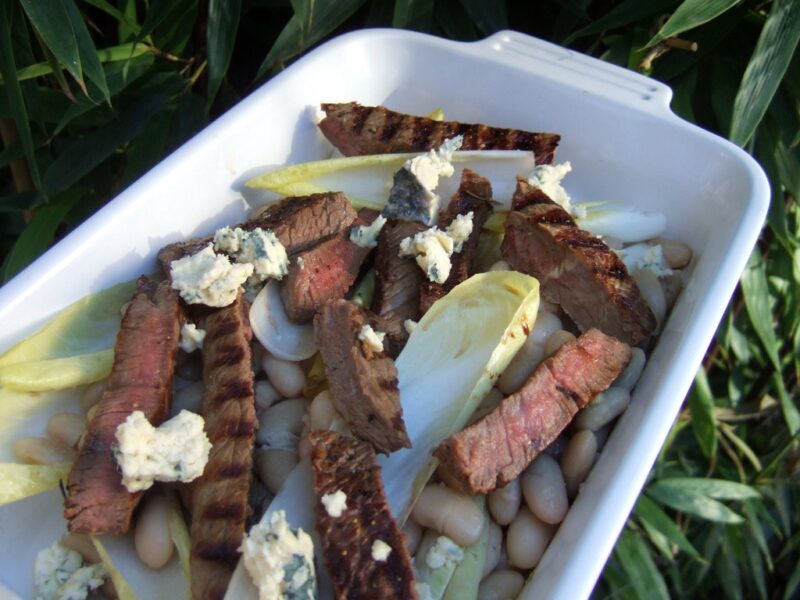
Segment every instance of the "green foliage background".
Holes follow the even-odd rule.
[[[800,366],[800,224],[797,201],[800,190],[800,3],[796,0],[553,0],[538,2],[457,0],[0,0],[0,226],[2,277],[6,281],[202,127],[312,46],[343,31],[376,26],[415,29],[458,40],[476,40],[504,28],[516,29],[646,73],[674,87],[673,109],[682,117],[729,138],[753,154],[769,175],[773,192],[768,222],[693,388],[596,589],[596,598],[709,597],[784,599],[800,597],[800,471],[798,389]]]

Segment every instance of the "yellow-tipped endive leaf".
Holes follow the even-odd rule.
[[[106,569],[113,584],[119,600],[137,600],[137,596],[130,587],[126,580],[116,567],[110,555],[101,541],[100,538],[92,536],[92,542],[100,557],[103,565]]]
[[[39,392],[65,389],[95,382],[108,376],[113,365],[114,357],[113,347],[93,353],[46,360],[33,360],[0,366],[0,386],[13,390],[27,392]]]
[[[71,463],[62,463],[50,465],[33,465],[13,463],[0,463],[0,505],[11,503],[58,487],[60,481],[67,477],[71,467]]]

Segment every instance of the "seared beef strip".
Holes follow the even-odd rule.
[[[65,514],[70,532],[89,534],[125,534],[129,529],[133,512],[141,497],[141,493],[128,493],[110,447],[116,442],[116,430],[134,410],[141,410],[154,427],[160,425],[166,417],[171,401],[173,373],[181,323],[181,313],[177,294],[166,282],[158,284],[142,276],[137,282],[137,289],[122,319],[115,346],[115,358],[107,387],[87,428],[79,453],[68,478]]]
[[[333,583],[336,598],[349,600],[383,598],[390,599],[416,599],[417,595],[405,537],[392,516],[384,492],[383,484],[373,449],[369,444],[334,432],[317,430],[310,433],[312,447],[311,460],[314,477],[316,528],[319,533],[326,565]],[[321,500],[323,495],[342,491],[346,496],[346,508],[338,518],[329,514]],[[385,561],[378,561],[372,557],[372,544],[379,539],[392,549]]]
[[[547,300],[559,304],[581,329],[595,327],[629,344],[636,345],[648,338],[655,331],[656,319],[622,261],[601,239],[579,228],[567,212],[544,194],[519,177],[513,201],[515,208],[508,215],[502,247],[503,257],[513,269],[532,275],[540,280],[543,295]]]
[[[248,231],[259,228],[272,230],[290,256],[307,249],[339,232],[351,226],[357,215],[347,199],[341,192],[329,192],[301,197],[290,197],[269,205],[256,217],[236,226]],[[170,262],[197,253],[213,241],[213,236],[207,236],[165,246],[158,254],[158,259],[165,273],[170,274]]]
[[[367,247],[361,247],[350,241],[350,232],[352,228],[346,228],[333,237],[301,253],[290,264],[288,274],[282,281],[281,294],[287,315],[292,322],[303,323],[311,321],[318,310],[328,301],[343,298],[356,280],[362,264],[372,249]],[[362,209],[352,227],[371,224],[378,215],[374,210]]]
[[[537,164],[551,164],[561,136],[550,133],[534,133],[521,130],[492,127],[480,124],[471,124],[452,121],[439,121],[392,111],[382,106],[369,107],[350,102],[337,104],[324,103],[320,106],[327,116],[318,125],[328,140],[346,156],[424,151],[437,148],[447,139],[463,134],[462,150],[532,150]]]
[[[440,215],[438,227],[443,230],[453,222],[458,215],[473,213],[473,229],[469,237],[463,244],[461,251],[451,255],[451,273],[442,285],[425,279],[420,286],[420,314],[425,314],[432,304],[468,278],[474,271],[474,262],[481,230],[492,211],[491,199],[492,193],[490,182],[473,171],[464,168],[458,190],[452,198],[448,206]]]
[[[206,421],[206,432],[212,445],[204,474],[192,483],[191,559],[193,599],[219,599],[224,597],[226,589],[240,556],[238,549],[245,533],[255,434],[258,424],[255,411],[250,342],[252,334],[248,318],[249,306],[240,294],[233,304],[209,313],[204,322],[206,334],[203,347],[203,415]]]
[[[565,344],[552,356],[539,365],[520,390],[505,399],[490,413],[470,426],[446,439],[433,453],[441,462],[440,470],[448,471],[448,484],[453,485],[470,494],[485,494],[514,480],[567,426],[579,409],[583,408],[594,396],[603,391],[616,379],[630,359],[631,351],[628,345],[595,329],[590,329],[575,340]]]
[[[389,453],[402,447],[411,447],[402,417],[397,378],[397,371],[393,361],[384,352],[375,352],[357,337],[364,325],[374,323],[365,309],[350,301],[338,300],[326,304],[314,319],[315,336],[324,363],[334,406],[350,426],[355,435],[373,444],[379,452]]]

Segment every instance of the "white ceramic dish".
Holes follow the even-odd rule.
[[[690,279],[661,335],[629,408],[616,427],[589,478],[524,593],[524,598],[573,599],[588,597],[636,499],[693,378],[763,224],[770,195],[767,180],[758,165],[739,148],[677,118],[669,109],[671,90],[658,82],[518,33],[504,31],[477,43],[455,43],[411,32],[370,30],[345,35],[320,47],[254,93],[158,165],[21,274],[0,290],[0,348],[8,347],[61,308],[83,295],[156,269],[155,254],[164,244],[241,220],[259,195],[242,187],[247,179],[271,166],[325,157],[331,150],[310,121],[307,108],[322,101],[358,101],[422,115],[441,106],[448,118],[561,133],[558,161],[570,160],[574,168],[565,185],[576,200],[612,199],[665,213],[669,236],[691,243],[697,258]],[[10,542],[26,518],[28,524],[60,518],[57,492],[0,509],[0,581],[24,597],[30,594],[33,556],[54,539],[43,532]]]

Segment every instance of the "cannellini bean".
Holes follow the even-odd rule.
[[[527,505],[533,514],[545,523],[552,524],[560,523],[566,514],[569,507],[566,485],[561,469],[557,461],[546,453],[538,456],[522,475],[521,480],[521,488]]]
[[[484,521],[484,514],[469,496],[452,490],[442,485],[431,484],[425,487],[419,497],[411,513],[412,518],[421,526],[432,528],[441,534],[450,537],[457,545],[466,546],[475,543],[480,536]]]
[[[490,574],[497,566],[500,561],[503,550],[503,532],[500,526],[490,519],[489,524],[489,533],[488,538],[487,553],[482,574],[482,579]]]
[[[538,564],[555,530],[553,526],[545,523],[536,517],[527,507],[523,506],[514,520],[509,526],[506,537],[506,549],[511,566],[522,569],[531,569]]]
[[[663,258],[669,267],[673,269],[680,269],[688,265],[692,258],[693,253],[691,248],[686,244],[680,241],[663,238],[658,238],[653,241],[661,245]]]
[[[203,393],[204,385],[202,381],[196,381],[177,391],[174,395],[170,414],[177,415],[182,410],[187,410],[198,414],[202,412]]]
[[[68,447],[76,447],[85,430],[85,422],[82,416],[70,413],[59,413],[54,415],[49,419],[46,429],[48,435],[54,440]]]
[[[93,543],[88,535],[73,533],[67,533],[60,540],[61,545],[80,554],[85,561],[92,564],[100,563],[101,559]]]
[[[554,354],[561,346],[570,341],[574,341],[577,337],[570,332],[562,329],[556,331],[548,337],[544,345],[544,354],[546,358]]]
[[[312,445],[309,436],[310,429],[305,425],[302,431],[301,430],[300,438],[297,449],[299,458],[303,459],[310,456],[312,449]]]
[[[307,402],[302,398],[294,398],[277,403],[261,413],[259,417],[259,427],[256,437],[257,444],[266,444],[273,447],[280,447],[284,448],[296,446],[298,437],[304,426],[303,420],[307,407]]]
[[[666,299],[657,275],[651,269],[638,269],[633,275],[641,293],[656,318],[657,328],[660,330],[666,315]]]
[[[599,394],[583,409],[577,415],[573,421],[574,425],[577,429],[585,429],[596,431],[617,418],[630,404],[630,394],[625,388],[612,386]]]
[[[481,401],[470,419],[470,424],[475,422],[487,415],[503,400],[504,395],[498,388],[492,388]]]
[[[646,362],[646,357],[645,352],[640,348],[634,346],[631,350],[631,359],[626,367],[617,379],[613,383],[614,387],[621,388],[631,392],[638,381],[645,366]]]
[[[488,510],[496,522],[500,525],[507,525],[512,522],[518,511],[521,503],[522,494],[519,479],[514,479],[505,486],[497,489],[488,494],[487,499]]]
[[[604,446],[613,428],[613,423],[610,423],[595,431],[594,432],[597,444],[598,453],[600,452]]]
[[[29,464],[38,464],[43,465],[70,462],[74,461],[76,457],[76,452],[73,448],[62,443],[49,438],[39,437],[29,437],[16,440],[13,444],[13,450],[18,459],[23,462]]]
[[[299,364],[299,363],[283,360],[270,355],[265,355],[262,364],[265,371],[270,382],[277,391],[284,397],[289,398],[296,397],[302,394],[305,383],[305,375]]]
[[[325,430],[329,429],[337,413],[332,402],[329,390],[324,390],[315,396],[310,405],[309,410],[309,425],[311,430]]]
[[[418,524],[412,519],[407,519],[402,529],[405,536],[407,549],[409,556],[413,556],[417,549],[422,538],[423,531],[419,524]]]
[[[597,452],[597,440],[593,432],[589,430],[583,430],[574,434],[567,444],[561,460],[561,465],[569,496],[573,497],[577,492],[580,485],[586,478],[594,462]]]
[[[107,387],[108,383],[108,379],[103,379],[88,386],[85,391],[80,403],[83,410],[87,412],[92,407],[98,403]]]
[[[509,569],[504,569],[493,572],[481,582],[478,591],[478,600],[512,600],[516,598],[521,591],[525,582],[524,578],[519,572]]]
[[[149,568],[160,569],[168,563],[174,553],[174,544],[170,534],[169,525],[169,510],[167,502],[162,494],[153,494],[146,499],[135,526],[134,533],[134,543],[137,555]]]
[[[263,410],[267,409],[283,398],[269,381],[263,380],[258,380],[254,386],[256,408],[259,410]]]
[[[504,260],[499,260],[491,266],[488,270],[491,271],[506,271],[511,270],[510,265]]]
[[[666,306],[668,310],[672,308],[676,301],[683,287],[683,275],[679,272],[674,272],[670,275],[667,275],[659,278],[659,282],[665,297]]]
[[[289,450],[268,448],[259,448],[255,454],[255,463],[256,471],[260,479],[269,492],[276,495],[290,473],[298,463],[298,453]]]
[[[535,324],[528,337],[498,380],[497,385],[500,391],[507,395],[514,393],[521,387],[544,357],[544,343],[551,334],[561,328],[561,321],[555,314],[539,310]]]

